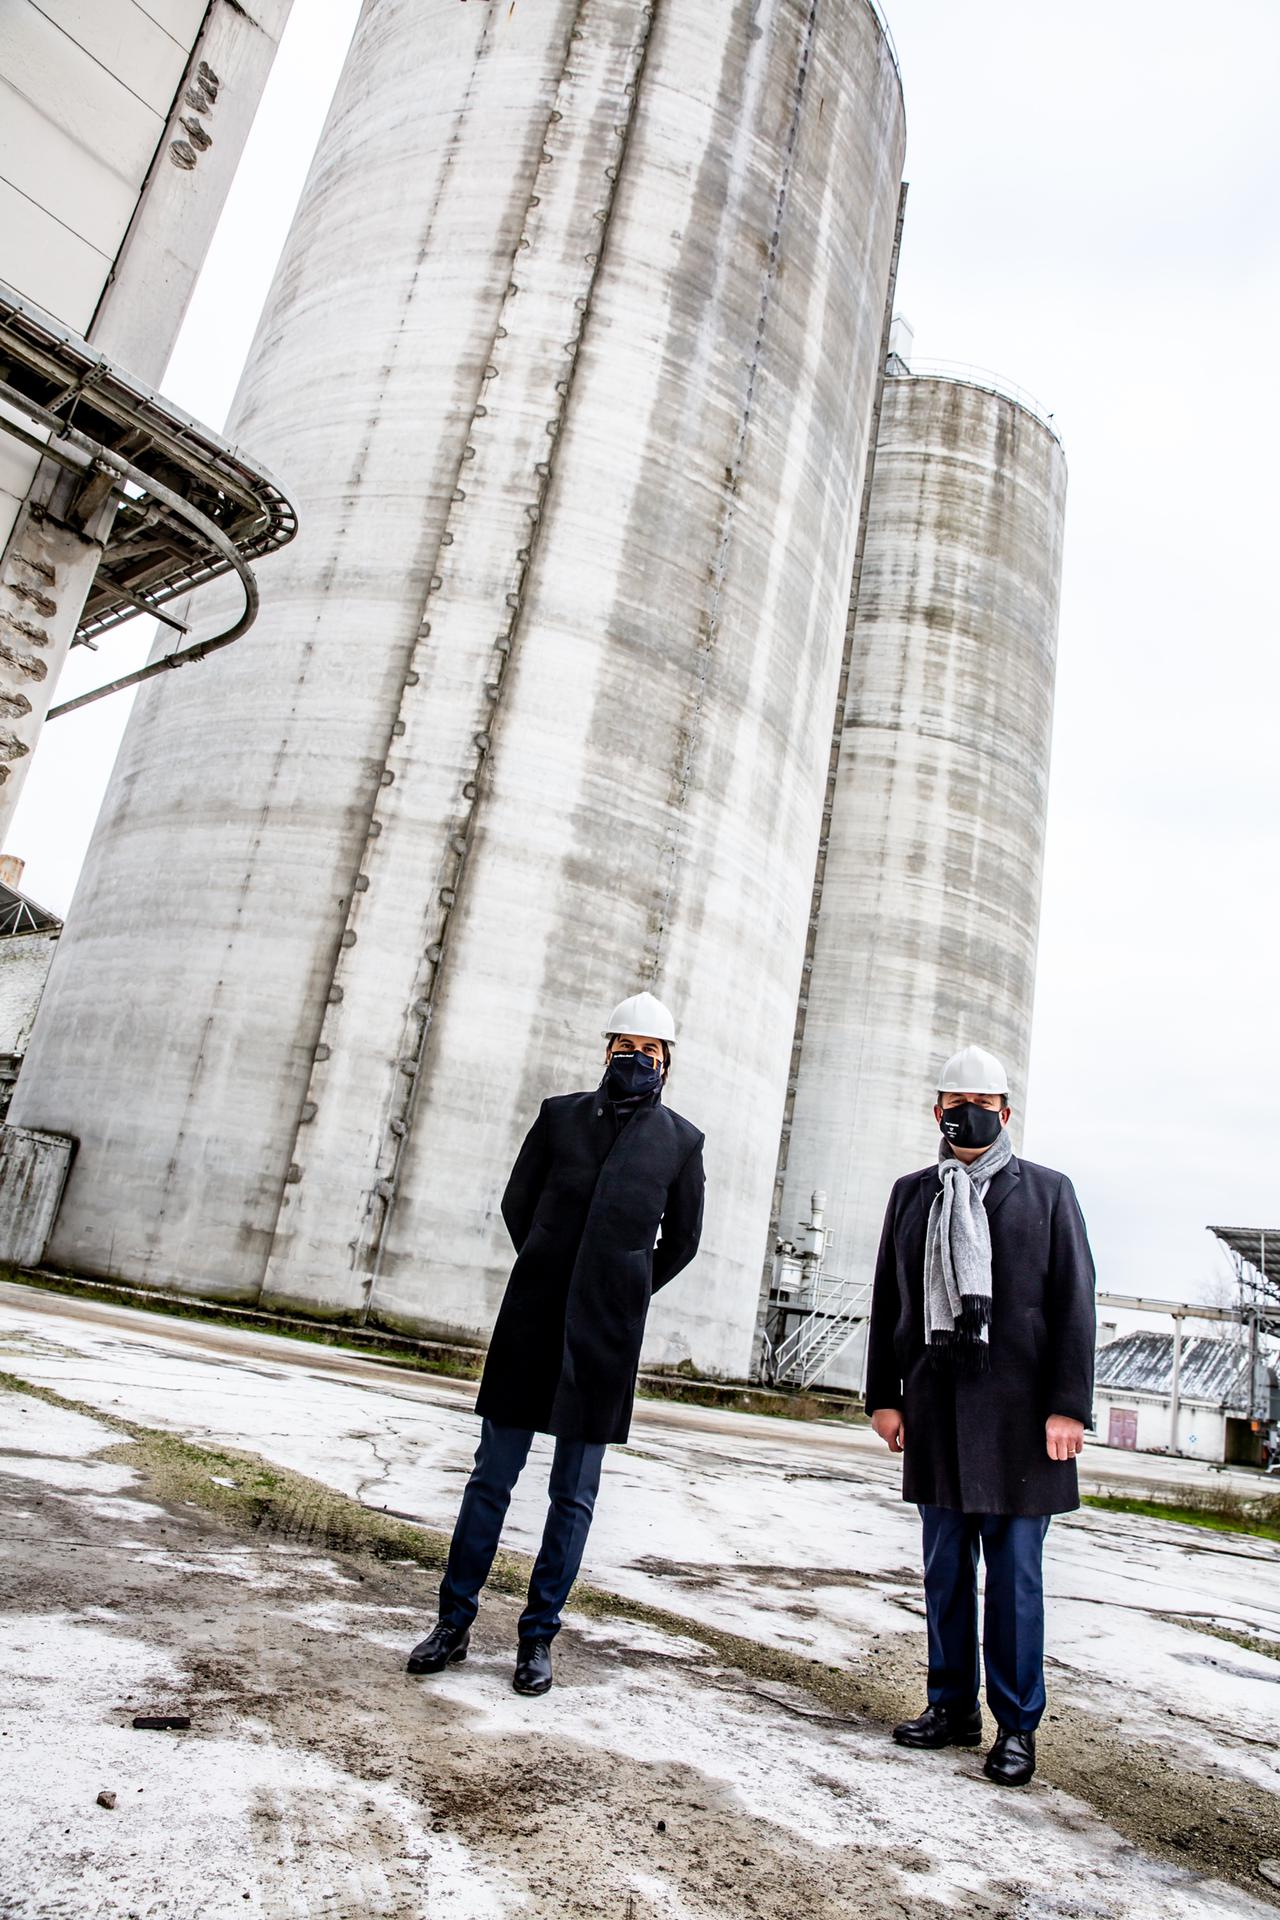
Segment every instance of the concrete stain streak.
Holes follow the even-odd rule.
[[[371,848],[382,829],[375,809],[389,777],[396,740],[404,731],[403,711],[408,687],[417,684],[418,674],[406,664],[401,681],[400,701],[388,730],[380,768],[368,791],[365,845],[357,860],[342,927],[334,946],[318,1024],[315,1060],[303,1104],[313,1117],[325,1090],[323,1067],[333,1048],[325,1033],[335,1024],[331,1010],[340,1007],[344,992],[344,958],[358,937],[360,911],[373,861]],[[477,69],[489,50],[492,14],[485,10],[472,66],[454,119],[439,180],[425,219],[414,271],[405,292],[400,320],[392,347],[392,358],[405,347],[406,319],[416,297],[429,283],[433,239],[441,204],[452,180],[452,156],[473,99]],[[363,463],[374,435],[381,423],[381,404],[392,369],[390,362],[383,370],[383,387],[348,486],[353,499],[358,497]],[[440,571],[442,551],[453,538],[447,519],[439,531],[427,568],[428,589]],[[293,1185],[304,1175],[306,1154],[298,1128],[289,1162]],[[462,434],[453,476],[452,499],[459,500],[461,475],[469,447],[469,433]],[[486,385],[487,366],[477,375],[471,409],[472,430]],[[282,1185],[273,1236],[273,1246],[288,1193]],[[358,1226],[350,1245],[353,1266],[358,1255],[360,1232]],[[491,358],[501,326],[496,320],[487,358]],[[394,1179],[395,1143],[393,1139],[389,1176]],[[376,1200],[376,1187],[367,1197],[371,1208]],[[422,1035],[410,1057],[421,1052]],[[271,1255],[264,1263],[264,1287]],[[438,886],[442,877],[438,868],[434,883]],[[442,866],[448,851],[441,850]]]
[[[675,819],[665,855],[666,874],[654,920],[654,937],[640,977],[652,985],[660,980],[665,956],[665,939],[677,883],[685,807],[702,737],[702,710],[710,664],[721,635],[723,593],[733,545],[737,499],[744,467],[767,328],[770,302],[778,270],[797,140],[804,106],[820,0],[811,0],[797,56],[789,123],[781,149],[773,223],[767,239],[754,332],[747,363],[746,377],[732,453],[724,472],[718,539],[708,569],[710,591],[705,612],[697,624],[694,653],[695,682],[682,732],[683,754],[674,771],[672,801]]]
[[[840,757],[857,634],[857,606],[883,402],[886,359],[892,322],[907,191],[905,182],[900,190],[892,255],[885,300],[874,403],[868,438],[842,659],[832,723],[832,740],[809,919],[774,1183],[753,1359],[758,1364],[773,1277],[774,1249],[779,1237],[796,1094],[803,1051],[809,995],[826,872],[828,847],[836,798]]]

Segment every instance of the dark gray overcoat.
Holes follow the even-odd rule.
[[[866,1410],[900,1409],[904,1418],[904,1498],[913,1502],[994,1515],[1042,1515],[1070,1511],[1079,1505],[1076,1461],[1054,1462],[1046,1455],[1045,1422],[1054,1413],[1091,1425],[1095,1344],[1094,1267],[1082,1216],[1070,1179],[1058,1172],[1015,1157],[992,1181],[984,1196],[992,1244],[992,1295],[989,1372],[964,1374],[938,1364],[925,1349],[923,1305],[925,1228],[939,1181],[937,1166],[900,1178],[890,1196],[876,1271],[868,1346]]]
[[[488,1352],[475,1411],[497,1423],[598,1443],[627,1440],[649,1298],[692,1260],[699,1244],[704,1202],[703,1135],[689,1122],[655,1100],[618,1125],[609,1101],[597,1090],[546,1099],[519,1153],[501,1204],[517,1254]]]

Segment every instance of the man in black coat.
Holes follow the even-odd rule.
[[[546,1099],[520,1151],[502,1200],[502,1212],[517,1254],[491,1340],[476,1407],[483,1419],[480,1444],[457,1519],[441,1589],[439,1624],[409,1657],[409,1672],[434,1673],[465,1656],[479,1597],[496,1553],[510,1497],[537,1431],[556,1436],[546,1525],[519,1627],[514,1689],[540,1695],[552,1686],[550,1647],[586,1546],[606,1445],[627,1440],[649,1299],[692,1260],[699,1244],[703,1212],[702,1133],[661,1102],[675,1034],[671,1014],[652,994],[642,993],[620,1003],[606,1031],[605,1075],[598,1089]]]
[[[1035,1731],[1044,1710],[1042,1547],[1051,1516],[1079,1506],[1076,1459],[1091,1421],[1095,1339],[1094,1266],[1073,1185],[1063,1174],[1014,1157],[1005,1131],[1010,1118],[1005,1070],[993,1056],[971,1046],[952,1057],[943,1072],[935,1113],[943,1138],[937,1165],[898,1180],[890,1197],[876,1271],[868,1343],[866,1406],[876,1433],[904,1459],[903,1497],[918,1504],[922,1518],[929,1661],[927,1710],[894,1729],[894,1740],[913,1749],[980,1742],[977,1564],[980,1547],[986,1564],[983,1646],[987,1699],[999,1729],[983,1770],[997,1782],[1020,1786],[1035,1772]]]

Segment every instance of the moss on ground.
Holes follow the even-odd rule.
[[[231,1524],[316,1548],[371,1557],[380,1562],[410,1562],[434,1573],[444,1569],[449,1543],[448,1535],[388,1511],[366,1507],[357,1500],[304,1475],[234,1449],[193,1444],[0,1371],[0,1389],[30,1395],[60,1409],[82,1415],[120,1434],[120,1442],[102,1453],[142,1473],[155,1497],[172,1504],[191,1503]],[[772,1649],[673,1612],[580,1583],[573,1591],[574,1610],[599,1618],[625,1618],[704,1643],[723,1660],[756,1677],[805,1686],[834,1711],[876,1711],[864,1684],[840,1670]],[[533,1557],[500,1549],[488,1585],[508,1595],[524,1596],[532,1569]]]
[[[226,1326],[249,1332],[266,1333],[312,1345],[338,1348],[409,1370],[464,1379],[478,1379],[483,1366],[483,1351],[400,1338],[380,1339],[354,1323],[310,1321],[244,1307],[137,1290],[107,1282],[82,1281],[66,1275],[40,1274],[0,1267],[0,1278],[36,1291],[117,1305],[169,1318]]]
[[[1280,1495],[1265,1493],[1255,1497],[1227,1493],[1217,1490],[1202,1501],[1192,1498],[1173,1503],[1120,1495],[1083,1495],[1082,1505],[1099,1510],[1131,1514],[1213,1531],[1244,1534],[1280,1542]]]
[[[1179,1623],[1195,1631],[1207,1634],[1273,1660],[1280,1661],[1280,1639],[1265,1637],[1186,1615],[1170,1615]]]

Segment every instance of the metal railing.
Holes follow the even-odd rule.
[[[1064,443],[1053,412],[1032,393],[983,366],[956,361],[916,358],[913,354],[905,373],[889,373],[891,379],[942,378],[979,388],[1011,401],[1036,418],[1051,434],[1061,447]]]
[[[0,430],[71,474],[82,492],[105,488],[119,503],[71,644],[95,646],[98,636],[143,612],[185,635],[187,624],[162,610],[169,601],[227,573],[237,574],[244,593],[245,609],[234,625],[49,711],[50,720],[112,692],[209,654],[247,631],[256,613],[259,593],[248,563],[285,546],[297,533],[297,512],[281,488],[257,462],[138,381],[17,291],[0,280],[0,398],[5,404]]]
[[[825,1373],[869,1316],[872,1288],[870,1281],[855,1281],[832,1276],[823,1280],[812,1311],[771,1350],[771,1370],[773,1382],[807,1389]]]
[[[879,0],[868,0],[869,7],[876,20],[889,52],[900,83],[902,79],[901,60],[885,12]]]

